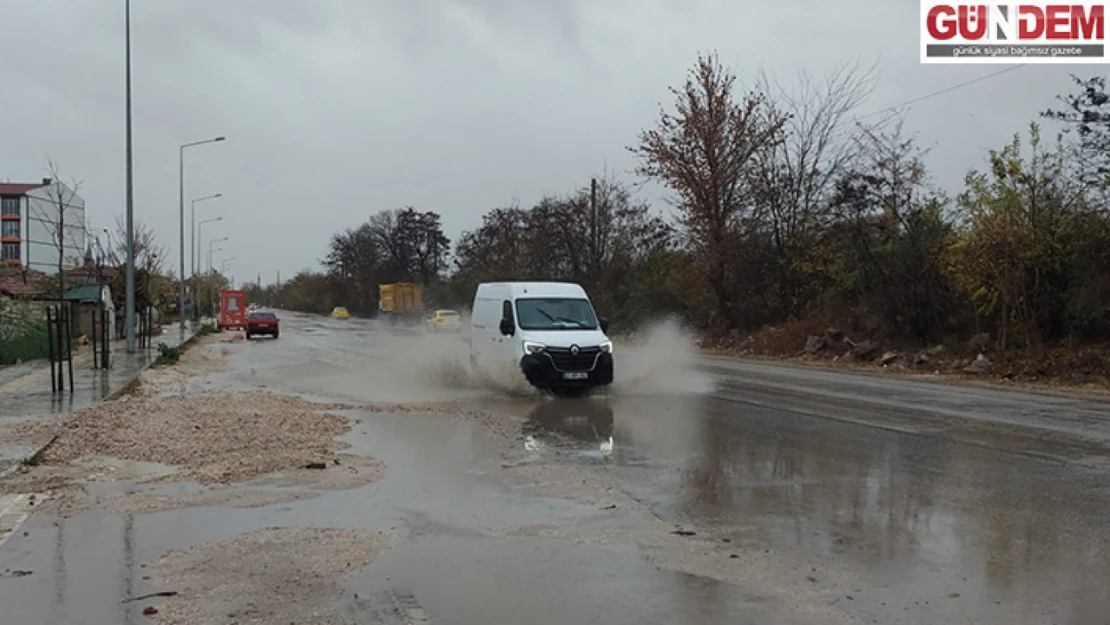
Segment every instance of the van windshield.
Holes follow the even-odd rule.
[[[517,323],[520,328],[526,330],[592,330],[598,327],[594,312],[588,300],[580,298],[525,298],[516,300]]]

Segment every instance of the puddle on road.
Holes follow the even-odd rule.
[[[422,537],[419,541],[405,542],[382,554],[368,569],[349,578],[347,599],[385,592],[411,591],[421,607],[435,623],[480,623],[492,625],[556,625],[603,622],[609,625],[642,625],[646,623],[695,623],[707,625],[757,624],[779,622],[763,617],[768,606],[745,595],[742,589],[707,578],[659,569],[631,548],[604,548],[538,539]],[[458,574],[467,570],[478,574]]]
[[[894,619],[893,605],[906,596],[932,598],[909,609],[934,610],[945,619],[974,617],[985,623],[1043,622],[1091,619],[1110,612],[1110,474],[1084,466],[1048,462],[942,438],[918,436],[703,397],[611,403],[616,451],[613,470],[629,497],[649,505],[664,520],[701,527],[712,534],[741,535],[751,545],[797,554],[800,562],[810,561],[858,576],[874,605],[857,595],[854,604]],[[621,461],[621,454],[653,459],[645,465]]]
[[[838,578],[860,579],[866,595],[849,588],[855,608],[890,623],[906,614],[988,623],[1095,622],[1110,611],[1110,479],[1106,471],[1044,462],[934,437],[918,436],[796,414],[775,407],[730,403],[699,395],[653,393],[647,384],[643,391],[572,401],[519,401],[508,408],[522,423],[518,445],[546,464],[603,465],[626,493],[670,522],[689,524],[703,534],[742,535],[750,546],[796,555],[797,561],[830,572],[815,583],[836,584]],[[85,515],[57,523],[39,519],[1,551],[5,568],[35,571],[34,575],[0,584],[0,604],[14,606],[20,623],[66,622],[77,615],[90,621],[119,622],[118,598],[143,582],[135,563],[149,561],[166,550],[275,525],[395,528],[403,541],[367,571],[418,592],[427,611],[467,615],[461,622],[542,622],[592,622],[599,615],[640,615],[640,622],[743,622],[751,606],[740,601],[718,608],[712,594],[736,592],[660,571],[629,553],[537,539],[508,539],[498,534],[518,528],[620,528],[619,523],[599,515],[597,507],[506,492],[484,478],[497,471],[497,450],[474,424],[439,415],[354,413],[363,420],[347,439],[357,450],[386,462],[386,478],[363,489],[321,494],[318,499],[253,509],[196,508],[142,516]],[[361,402],[451,399],[485,402],[488,395],[441,387],[430,396],[403,377],[410,371],[362,353],[376,337],[321,331],[319,338],[283,333],[280,345],[233,346],[233,355],[249,372],[223,376],[228,387],[265,387]],[[783,579],[781,585],[808,583],[801,568],[796,579]],[[583,609],[565,598],[581,592]],[[612,454],[604,455],[601,445],[611,435]],[[373,586],[368,576],[352,587]],[[459,570],[481,571],[482,575],[458,575]],[[530,435],[536,447],[524,449]]]
[[[595,462],[606,462],[611,460],[615,444],[614,437],[614,413],[609,401],[600,399],[552,400],[541,399],[528,414],[522,429],[525,451],[559,457],[564,461]]]
[[[142,566],[168,551],[227,538],[271,526],[322,526],[355,529],[390,530],[400,536],[488,536],[553,523],[568,531],[582,524],[621,526],[595,507],[557,499],[533,497],[507,491],[483,474],[496,466],[496,453],[474,424],[428,414],[353,413],[362,420],[346,438],[356,452],[371,455],[386,463],[386,477],[368,486],[348,491],[322,491],[316,499],[254,508],[197,507],[141,515],[86,512],[67,519],[34,517],[0,551],[4,568],[32,571],[31,576],[0,582],[0,604],[6,606],[5,618],[27,625],[67,622],[121,622],[138,615],[142,605],[120,603],[124,598],[168,589],[151,587]],[[199,494],[200,488],[192,483],[143,485],[89,483],[97,494],[110,494],[130,490],[164,496]],[[242,492],[256,487],[249,483],[237,487]],[[341,465],[326,470],[344,471]]]

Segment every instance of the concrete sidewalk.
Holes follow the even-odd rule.
[[[73,367],[74,389],[56,393],[51,391],[51,374],[48,361],[35,361],[0,369],[0,424],[21,420],[34,419],[81,409],[102,401],[121,390],[157,359],[159,342],[172,347],[180,345],[194,336],[200,325],[190,325],[183,332],[176,326],[168,327],[162,334],[152,337],[150,348],[137,348],[134,354],[127,354],[124,341],[112,341],[111,368],[107,370],[92,369],[92,347],[87,345],[74,352]],[[37,453],[41,445],[16,445],[0,439],[0,477],[7,475],[23,461]],[[68,387],[68,370],[65,381]]]

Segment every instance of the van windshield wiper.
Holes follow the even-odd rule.
[[[580,320],[563,317],[555,317],[556,320],[574,324],[579,327],[586,327],[586,324]]]

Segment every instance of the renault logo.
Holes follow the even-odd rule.
[[[574,344],[570,346],[570,351],[572,356],[576,356],[579,354],[580,350],[579,346],[575,344]]]

